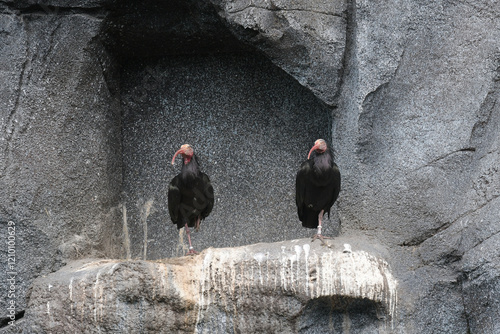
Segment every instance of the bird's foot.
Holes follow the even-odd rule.
[[[314,240],[319,239],[322,243],[323,244],[327,246],[329,246],[325,241],[324,239],[331,239],[330,237],[326,237],[320,234],[315,234],[312,239],[312,242],[314,242]]]
[[[193,248],[190,248],[186,255],[196,255],[200,253],[196,252]]]

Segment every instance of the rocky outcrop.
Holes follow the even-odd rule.
[[[12,0],[0,2],[0,232],[0,262],[9,264],[15,254],[15,267],[0,272],[1,291],[15,291],[15,297],[0,298],[0,326],[4,332],[48,332],[80,325],[73,310],[78,309],[83,330],[119,331],[134,324],[128,318],[143,322],[154,314],[143,310],[157,306],[166,315],[154,319],[152,327],[171,326],[176,330],[214,332],[232,326],[241,330],[275,331],[277,325],[293,332],[318,333],[326,328],[353,333],[498,333],[500,301],[498,260],[500,161],[499,7],[489,1],[466,2],[393,0],[380,3],[369,1],[205,1]],[[301,238],[310,232],[302,229],[294,213],[294,173],[317,137],[331,138],[342,174],[342,191],[323,232],[372,245],[369,250],[358,244],[351,256],[384,265],[363,278],[374,277],[369,286],[382,294],[377,276],[390,263],[390,274],[397,283],[397,301],[388,306],[388,298],[321,289],[317,298],[312,296],[315,276],[290,260],[290,272],[272,271],[279,289],[274,290],[261,284],[257,274],[261,257],[247,257],[230,249],[263,241],[272,245],[268,252],[252,251],[274,261],[306,255],[303,241],[299,253],[288,243],[284,255],[276,242]],[[185,141],[193,144],[213,182],[217,199],[213,212],[193,239],[199,250],[215,246],[187,262],[197,269],[195,282],[185,277],[187,266],[170,257],[184,254],[182,236],[169,221],[165,198],[166,185],[177,171],[168,165],[173,152]],[[339,260],[347,257],[335,248],[321,253],[352,274],[361,270]],[[8,326],[10,301],[15,301],[16,326]],[[229,284],[239,269],[249,285]],[[69,298],[71,278],[81,285],[72,284],[80,305]],[[220,271],[203,270],[205,260]],[[71,261],[99,257],[105,262]],[[247,305],[249,319],[237,315]],[[272,304],[268,313],[257,307],[263,304]],[[171,279],[168,289],[160,277]],[[118,304],[106,303],[107,295]],[[116,308],[123,317],[113,317]],[[336,248],[342,240],[332,240]]]
[[[335,1],[265,1],[255,1],[239,0],[233,1],[211,0],[219,9],[219,13],[227,22],[231,30],[242,40],[261,50],[271,61],[291,75],[302,85],[309,89],[324,102],[331,106],[335,105],[341,79],[346,42],[347,1],[343,0]]]
[[[31,328],[32,332],[83,333],[174,333],[212,332],[234,333],[277,332],[287,333],[309,331],[321,328],[324,320],[311,317],[312,309],[321,310],[322,306],[334,317],[342,316],[342,322],[329,324],[332,328],[346,326],[350,317],[362,317],[377,324],[380,328],[393,326],[397,285],[387,263],[381,258],[355,246],[352,252],[344,252],[342,243],[330,248],[303,239],[271,244],[262,244],[226,249],[209,248],[197,256],[154,261],[133,261],[101,260],[75,263],[36,281],[31,291],[29,310],[33,315]],[[357,332],[366,325],[351,323],[352,332]],[[350,242],[346,238],[338,242]]]
[[[9,272],[15,272],[17,314],[26,308],[25,293],[33,278],[56,270],[68,260],[86,256],[96,256],[103,254],[118,256],[121,247],[117,239],[120,233],[115,227],[121,216],[118,208],[121,184],[121,176],[120,129],[120,118],[112,83],[107,81],[103,68],[110,70],[108,54],[95,38],[101,28],[101,19],[79,13],[72,15],[58,15],[54,8],[46,11],[42,7],[19,9],[2,4],[0,18],[0,80],[2,84],[0,91],[0,238],[2,246],[0,250],[1,263],[7,263],[8,222],[15,223],[15,270],[0,270],[0,281],[5,283]],[[8,298],[0,298],[1,318],[6,319],[5,314]]]
[[[401,256],[398,264],[400,288],[408,293],[408,320],[404,331],[415,332],[418,327],[424,332],[496,333],[495,320],[485,320],[497,307],[495,303],[480,306],[479,297],[490,293],[493,299],[498,298],[498,290],[491,285],[498,281],[499,271],[492,265],[500,222],[498,216],[500,175],[495,163],[499,158],[499,135],[493,133],[500,125],[498,102],[499,93],[498,78],[499,59],[498,42],[498,6],[489,6],[486,1],[470,5],[462,3],[392,1],[383,5],[357,0],[351,8],[352,25],[348,32],[350,41],[346,56],[346,67],[351,69],[344,79],[333,139],[339,146],[339,164],[344,167],[343,195],[338,204],[346,229],[363,230],[365,234],[376,236]]]

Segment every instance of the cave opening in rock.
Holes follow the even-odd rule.
[[[352,298],[344,296],[328,296],[314,299],[308,302],[304,308],[298,320],[299,333],[322,333],[327,327],[331,332],[368,333],[378,333],[380,324],[387,325],[385,321],[378,320],[384,320],[384,316],[378,316],[385,314],[382,306],[371,300],[367,299]]]
[[[198,251],[209,247],[230,247],[259,242],[272,242],[309,236],[312,232],[301,227],[295,212],[295,173],[315,140],[321,137],[330,139],[330,110],[310,92],[259,52],[237,40],[226,27],[211,4],[197,1],[139,2],[125,1],[113,10],[107,22],[107,45],[119,65],[119,88],[122,130],[123,184],[122,200],[127,214],[125,222],[128,232],[131,257],[153,259],[183,255],[186,249],[180,239],[182,235],[170,221],[167,204],[168,183],[180,171],[180,165],[171,166],[170,161],[175,151],[185,142],[192,145],[201,162],[203,171],[209,175],[215,188],[215,205],[212,213],[202,224],[201,231],[192,237]],[[330,234],[334,233],[334,227],[330,224]]]

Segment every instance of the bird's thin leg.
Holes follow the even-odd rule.
[[[320,241],[324,244],[326,244],[324,240],[325,239],[329,239],[331,238],[322,236],[321,231],[322,233],[322,220],[324,212],[322,209],[318,216],[318,227],[317,234],[313,236],[312,242],[313,241],[316,239],[320,239]]]
[[[190,231],[187,222],[185,225],[186,233],[188,238],[189,246],[189,252],[188,250],[187,255],[191,255],[198,254],[198,252],[196,252],[192,246],[191,241],[190,235]]]
[[[198,217],[196,222],[195,225],[195,231],[198,232],[200,227],[200,217]]]

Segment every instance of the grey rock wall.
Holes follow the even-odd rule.
[[[115,224],[121,217],[118,208],[121,185],[120,115],[117,107],[118,101],[113,94],[113,85],[108,83],[103,68],[111,70],[105,50],[94,40],[101,26],[101,19],[80,14],[70,15],[58,15],[40,9],[33,13],[6,6],[1,14],[0,63],[1,88],[0,93],[1,116],[0,155],[0,208],[1,264],[7,263],[8,250],[7,245],[8,222],[15,223],[15,270],[8,270],[2,265],[0,280],[4,285],[9,272],[16,272],[17,313],[26,308],[25,293],[33,278],[56,270],[68,260],[90,255],[118,256],[121,246],[117,239]],[[7,303],[7,289],[2,287],[1,318],[5,319]]]
[[[425,332],[496,333],[494,317],[487,319],[498,307],[494,302],[480,303],[487,290],[496,300],[498,293],[492,286],[499,280],[494,258],[498,252],[494,245],[500,225],[498,203],[499,175],[497,166],[498,160],[498,82],[498,7],[482,2],[472,5],[460,3],[393,1],[384,6],[358,0],[351,7],[352,23],[348,29],[347,67],[352,70],[344,78],[333,138],[339,148],[339,163],[344,166],[344,191],[338,207],[346,229],[362,230],[365,235],[374,235],[398,253],[397,268],[401,289],[408,293],[408,320],[401,330],[413,332],[422,327]]]
[[[307,153],[316,137],[329,136],[330,111],[311,94],[285,73],[257,55],[231,54],[232,55],[174,57],[157,62],[131,63],[122,74],[123,145],[124,167],[123,179],[124,203],[130,238],[130,250],[132,258],[153,259],[183,255],[186,251],[186,242],[178,241],[182,236],[170,220],[167,204],[167,188],[172,178],[180,172],[180,161],[171,166],[172,155],[185,143],[191,144],[199,158],[203,171],[209,175],[215,190],[215,203],[213,213],[203,222],[199,233],[191,233],[195,248],[242,246],[251,242],[274,242],[312,235],[313,231],[304,229],[296,222],[295,195],[295,173],[301,162],[307,158]],[[337,224],[325,223],[325,233],[337,233]]]
[[[497,333],[499,320],[499,167],[499,8],[494,2],[406,1],[273,2],[247,1],[177,1],[159,4],[153,1],[26,1],[0,3],[0,97],[1,115],[0,234],[4,246],[8,238],[8,221],[16,225],[16,299],[18,319],[16,327],[7,327],[9,298],[1,298],[0,330],[11,332],[49,332],[44,301],[54,302],[46,293],[49,286],[68,286],[67,269],[56,271],[71,260],[98,256],[106,259],[143,258],[156,259],[181,254],[183,244],[166,214],[164,187],[176,171],[168,162],[179,145],[191,140],[215,184],[218,200],[213,213],[194,237],[200,250],[210,246],[229,247],[303,237],[312,232],[301,229],[294,215],[293,184],[295,169],[317,136],[331,138],[343,178],[343,189],[327,226],[331,234],[362,242],[371,256],[381,254],[397,284],[397,301],[391,326],[382,326],[374,303],[358,301],[339,312],[328,298],[297,304],[298,291],[285,291],[277,295],[303,310],[289,318],[277,307],[252,319],[280,319],[295,332],[314,333],[328,328],[347,333]],[[218,321],[196,327],[196,331],[220,330],[233,319],[225,308],[213,303],[211,316]],[[122,299],[134,305],[127,317],[138,317],[148,291],[123,290]],[[132,278],[155,262],[123,262]],[[91,304],[97,278],[83,281]],[[57,319],[61,330],[78,318],[73,314]],[[155,291],[156,280],[142,275],[141,281]],[[241,298],[251,308],[263,307],[258,300]],[[8,247],[0,249],[2,264],[9,259]],[[177,317],[167,312],[155,326]],[[282,168],[274,167],[273,155],[284,163]],[[229,220],[235,222],[230,235],[225,227]],[[0,280],[7,282],[7,270],[0,270]],[[193,321],[189,327],[175,327],[182,331],[193,332]],[[112,314],[104,312],[102,317],[113,324]],[[332,247],[340,247],[341,238],[331,240]],[[60,317],[68,304],[58,303]],[[204,130],[192,133],[193,124]],[[2,293],[9,290],[8,284],[2,283]],[[240,323],[242,331],[254,328]],[[180,296],[183,304],[191,297]],[[184,313],[189,321],[189,306]]]
[[[275,64],[291,75],[302,85],[306,87],[328,105],[335,105],[343,70],[343,63],[346,39],[347,0],[329,1],[314,0],[310,1],[253,1],[239,0],[233,1],[211,0],[219,9],[218,13],[225,19],[230,30],[242,40],[260,50]]]

